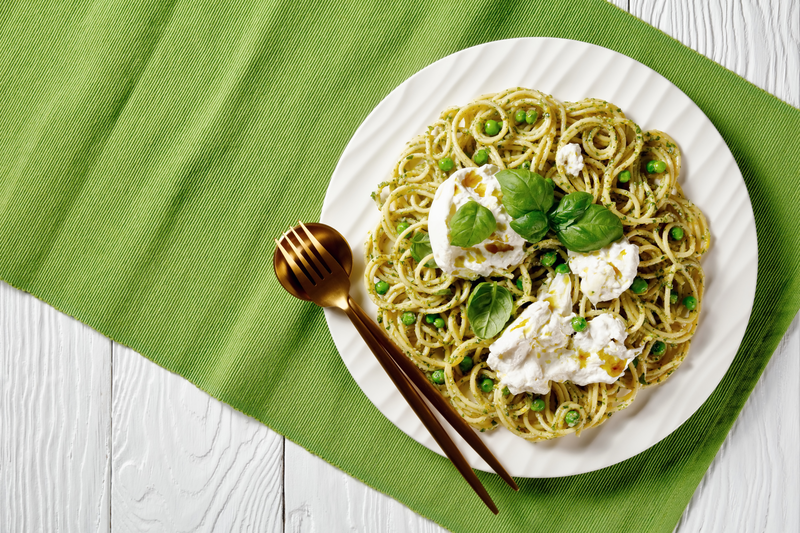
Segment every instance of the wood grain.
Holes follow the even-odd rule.
[[[165,370],[127,348],[114,344],[113,355],[112,454],[111,531],[181,532],[242,531],[279,532],[283,530],[283,439],[259,422],[212,398],[182,378]]]
[[[796,107],[800,107],[800,2],[790,0],[629,0],[629,12],[668,34],[689,47],[717,62],[759,87]]]
[[[334,467],[288,440],[285,444],[285,457],[286,479],[285,486],[286,520],[285,533],[315,533],[342,531],[409,533],[413,532],[430,533],[446,531],[434,523],[418,515],[397,501],[369,487]]]
[[[111,356],[111,343],[101,335],[31,296],[0,282],[0,532],[109,532]]]

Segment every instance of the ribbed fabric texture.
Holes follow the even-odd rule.
[[[279,432],[347,472],[454,531],[671,531],[800,305],[798,186],[800,112],[602,0],[471,3],[439,2],[354,2],[334,7],[311,2],[238,0],[221,2],[107,0],[95,2],[23,2],[1,9],[0,53],[0,277],[135,350]],[[727,376],[706,404],[675,433],[649,450],[621,464],[593,473],[561,479],[520,479],[521,492],[513,493],[493,474],[479,474],[502,512],[494,518],[446,460],[418,445],[389,423],[364,397],[338,357],[319,308],[298,302],[281,289],[272,271],[273,238],[295,220],[316,221],[331,172],[351,135],[373,107],[400,82],[429,63],[463,48],[496,39],[534,35],[578,39],[611,48],[640,61],[669,78],[701,107],[726,139],[742,171],[755,209],[760,253],[756,302],[744,342]]]

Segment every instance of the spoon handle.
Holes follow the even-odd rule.
[[[440,392],[428,379],[425,375],[408,357],[404,355],[393,341],[389,338],[381,327],[367,316],[363,310],[351,297],[349,303],[372,333],[379,341],[397,365],[423,395],[445,419],[496,473],[515,491],[519,488],[511,477],[477,434],[453,408]]]
[[[390,378],[438,444],[457,469],[473,489],[494,514],[498,514],[498,509],[476,475],[459,450],[418,392],[397,365],[394,360],[385,349],[380,337],[375,337],[372,332],[363,321],[355,309],[357,305],[350,299],[350,305],[346,306],[345,312]]]

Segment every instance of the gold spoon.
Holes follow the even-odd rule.
[[[409,378],[445,418],[480,455],[514,490],[518,490],[517,485],[477,435],[451,407],[427,378],[385,335],[382,329],[372,321],[349,295],[349,275],[352,269],[352,252],[346,240],[334,229],[326,225],[313,223],[306,226],[301,222],[299,228],[293,228],[278,241],[274,257],[275,274],[286,290],[297,297],[323,306],[338,307],[346,313],[374,353],[385,370],[448,457],[493,512],[497,513],[497,508],[458,449],[412,385],[408,382]],[[305,233],[301,239],[300,229]]]

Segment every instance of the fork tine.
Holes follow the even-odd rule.
[[[320,274],[310,265],[305,257],[288,236],[288,230],[283,236],[290,245],[294,252],[296,257],[299,258],[302,263],[305,267],[312,280],[314,285],[318,284],[321,280]]]
[[[302,227],[309,239],[319,253],[325,265],[332,273],[337,266],[341,269],[341,266],[338,262],[316,238],[300,220],[298,220],[299,225]]]
[[[323,265],[317,257],[308,246],[304,240],[298,235],[294,228],[291,228],[292,233],[299,242],[308,255],[311,257],[319,272],[322,277],[326,277],[328,273],[332,271],[327,265],[323,266]]]
[[[280,250],[296,277],[306,292],[313,290],[314,286],[313,284],[295,261],[290,253],[285,249],[278,239],[274,239],[276,244]]]

